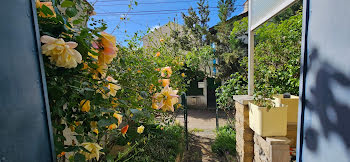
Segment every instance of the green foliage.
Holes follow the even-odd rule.
[[[275,16],[272,20],[273,22],[277,23],[282,21],[285,20],[289,19],[290,17],[296,15],[300,10],[302,8],[303,2],[302,0],[297,0],[299,1],[295,1],[297,2],[291,6],[287,8],[279,14]]]
[[[202,46],[204,47],[197,48],[193,48],[192,52],[188,52],[186,55],[186,65],[194,71],[204,71],[204,74],[209,75],[211,75],[211,64],[210,64],[214,58],[214,56],[213,49],[209,46]]]
[[[228,110],[234,107],[232,96],[235,95],[242,95],[247,94],[247,78],[237,73],[231,75],[231,79],[227,80],[223,85],[216,89],[216,93],[217,99],[216,101],[219,109]]]
[[[210,19],[209,16],[210,12],[208,2],[208,0],[201,0],[197,3],[198,7],[197,5],[198,12],[196,12],[191,6],[188,10],[187,16],[185,13],[182,13],[182,17],[184,21],[184,25],[183,29],[184,35],[179,39],[177,40],[181,40],[188,43],[187,45],[183,44],[184,46],[180,48],[183,49],[191,49],[191,47],[198,47],[206,45],[210,44],[209,43],[208,36],[206,35],[209,35],[208,23]]]
[[[273,107],[273,103],[268,99],[271,99],[273,94],[279,94],[288,92],[292,94],[298,94],[299,88],[300,55],[301,47],[300,43],[301,41],[302,17],[301,12],[296,12],[296,14],[283,21],[277,23],[271,22],[267,22],[256,31],[256,41],[254,61],[255,63],[255,102],[260,106],[269,107]],[[220,108],[225,110],[233,106],[232,95],[246,94],[247,84],[247,48],[239,37],[246,34],[248,22],[246,17],[241,20],[234,22],[234,27],[231,32],[230,39],[231,46],[234,52],[229,56],[232,56],[234,61],[239,65],[240,69],[237,69],[238,73],[236,73],[222,86],[217,89],[217,102]]]
[[[246,38],[246,30],[244,30],[247,23],[247,18],[241,18],[241,16],[237,16],[232,18],[228,20],[222,20],[214,27],[216,31],[215,38],[213,41],[216,45],[216,55],[219,59],[218,72],[218,78],[225,80],[225,79],[229,79],[230,75],[236,72],[242,72],[242,68],[239,61],[247,55],[247,44],[244,43],[242,38]],[[227,9],[226,5],[233,7],[234,1],[232,2],[226,1],[227,4],[223,4],[224,2],[219,1],[221,3],[221,8]],[[224,10],[219,12],[219,16],[223,14]]]
[[[295,15],[277,24],[272,22],[267,23],[258,29],[256,33],[257,34],[256,39],[258,43],[255,48],[255,73],[256,91],[258,92],[269,87],[275,93],[283,93],[288,92],[292,94],[298,94],[299,90],[299,82],[300,60],[302,23],[302,13],[300,11]]]
[[[248,23],[248,17],[245,17],[240,20],[234,22],[233,25],[234,26],[230,34],[230,43],[232,47],[232,49],[237,49],[235,48],[241,49],[246,46],[242,41],[241,37],[247,35]]]
[[[228,126],[223,126],[225,127],[220,127],[218,131],[216,133],[216,137],[214,142],[211,146],[213,152],[221,156],[226,154],[227,153],[234,155],[236,154],[236,138],[235,131],[232,127]]]
[[[138,43],[141,38],[136,34],[131,38],[127,47],[116,45],[113,36],[102,33],[107,27],[103,20],[90,19],[88,13],[92,12],[89,6],[83,7],[82,14],[78,14],[78,7],[85,6],[77,2],[88,3],[80,0],[66,0],[60,3],[66,12],[56,12],[58,7],[52,6],[55,10],[44,5],[38,9],[38,21],[41,35],[51,36],[53,47],[70,48],[59,53],[54,51],[56,55],[68,54],[68,59],[74,49],[75,54],[82,57],[77,62],[77,67],[59,67],[52,61],[52,57],[43,56],[52,122],[54,133],[55,150],[59,159],[68,159],[72,161],[86,161],[86,153],[93,153],[86,150],[84,143],[89,143],[102,147],[99,161],[112,161],[136,155],[135,151],[139,152],[150,151],[158,145],[153,145],[147,148],[146,144],[153,144],[163,137],[178,140],[182,135],[182,129],[175,127],[165,127],[163,132],[153,124],[170,125],[174,120],[173,114],[164,112],[153,107],[154,100],[153,96],[164,88],[158,80],[166,78],[161,75],[160,69],[169,66],[172,70],[172,75],[168,77],[170,81],[170,86],[179,93],[185,91],[184,79],[181,75],[185,60],[183,54],[178,51],[169,50],[167,45],[171,42],[165,42],[156,47],[143,50]],[[158,149],[158,153],[163,150],[161,158],[173,160],[177,153],[181,151],[178,141],[166,143],[164,138]],[[114,144],[121,144],[125,145],[129,142],[133,143],[133,147],[126,147],[122,149],[115,155]],[[108,59],[104,52],[108,52],[104,46],[106,42],[113,47],[108,47],[113,53],[109,55],[111,63],[106,63]],[[146,126],[145,133],[140,134],[136,132],[137,128],[142,125]],[[68,42],[77,42],[77,47],[73,48],[63,43]],[[126,125],[130,126],[124,136],[121,132],[121,128]],[[90,27],[87,27],[84,21],[91,20]],[[97,155],[92,154],[92,161],[96,161]],[[117,114],[122,115],[123,120],[119,121]],[[155,159],[157,153],[153,153],[150,159]],[[72,156],[65,158],[64,153]],[[156,52],[161,52],[160,56],[156,56]],[[105,65],[104,70],[97,71]],[[122,89],[111,88],[120,86]],[[173,147],[172,151],[166,150]],[[49,43],[43,43],[43,47]],[[72,21],[71,17],[77,18]],[[56,43],[60,39],[60,44]],[[152,142],[147,143],[148,139]],[[83,105],[88,103],[89,106]],[[76,137],[71,140],[72,136]]]
[[[119,159],[119,161],[171,161],[175,162],[177,156],[181,154],[184,150],[184,146],[183,127],[175,125],[169,126],[151,125],[147,125],[144,133],[146,138],[143,138],[144,142],[138,143],[134,149],[125,156]],[[126,139],[121,138],[114,140],[125,146],[126,142],[122,143]],[[134,136],[130,136],[129,139],[136,139],[138,135]],[[134,144],[134,142],[131,143]]]
[[[234,5],[236,1],[237,0],[218,0],[219,15],[218,13],[218,15],[221,21],[221,22],[225,22],[231,15],[234,11],[235,10]]]

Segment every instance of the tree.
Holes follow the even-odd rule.
[[[236,1],[237,0],[219,0],[218,3],[219,13],[218,15],[221,21],[221,22],[225,22],[227,19],[227,18],[231,16],[231,15],[234,11],[235,10],[234,5]]]
[[[215,27],[216,32],[217,30],[215,37],[213,41],[216,45],[216,55],[219,59],[218,72],[219,70],[219,77],[224,79],[229,77],[231,74],[237,72],[238,66],[237,68],[237,63],[236,56],[233,52],[233,49],[230,43],[230,34],[232,30],[234,21],[228,20],[227,20],[232,14],[235,10],[234,3],[235,5],[236,0],[219,0],[218,3],[219,12],[218,16],[220,20],[220,22]]]
[[[210,12],[209,9],[208,0],[201,0],[197,3],[198,5],[198,11],[200,18],[200,20],[201,34],[206,37],[204,39],[203,41],[202,39],[201,46],[208,45],[209,43],[209,39],[208,37],[209,33],[208,29],[209,29],[208,23],[210,20],[209,16]]]
[[[209,44],[208,40],[206,39],[209,32],[208,29],[208,23],[210,19],[209,16],[210,12],[209,9],[208,0],[200,0],[197,4],[198,13],[197,13],[192,6],[188,10],[188,14],[182,13],[182,17],[184,21],[184,26],[183,30],[185,34],[184,37],[188,37],[186,39],[190,40],[189,42],[191,43],[193,47],[197,47],[202,46]]]

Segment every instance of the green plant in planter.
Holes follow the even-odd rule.
[[[254,104],[260,107],[266,107],[269,111],[269,109],[274,107],[276,106],[272,99],[273,99],[273,95],[274,95],[276,91],[275,88],[271,87],[268,83],[264,84],[263,84],[259,90],[255,92],[254,97]]]

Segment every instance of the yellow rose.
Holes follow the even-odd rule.
[[[144,132],[144,128],[146,128],[142,125],[137,128],[137,133],[142,134]]]
[[[82,57],[80,53],[73,48],[76,48],[78,44],[74,42],[65,42],[62,38],[58,39],[45,35],[41,37],[41,42],[45,44],[41,46],[42,50],[42,53],[47,56],[48,56],[51,62],[52,63],[59,67],[70,68],[75,68],[78,64],[82,62]]]
[[[117,91],[122,88],[118,85],[112,83],[108,83],[106,87],[110,90],[108,93],[105,93],[105,90],[102,88],[101,88],[98,90],[96,91],[99,93],[101,93],[103,98],[106,99],[110,97],[110,96],[114,96],[112,97],[116,96]]]
[[[172,90],[172,88],[168,86],[166,86],[160,93],[156,93],[153,98],[153,104],[157,104],[156,105],[158,109],[160,108],[164,111],[170,111],[174,112],[174,104],[178,103],[178,98],[179,96],[177,94],[178,90]],[[153,105],[152,106],[153,108]]]
[[[183,73],[180,75],[183,77],[187,76]]]
[[[101,32],[100,35],[102,36],[101,41],[101,45],[103,48],[103,49],[98,57],[99,64],[110,64],[115,57],[116,57],[116,53],[118,49],[117,50],[116,43],[116,38],[112,35],[108,34],[104,32]]]
[[[89,112],[90,108],[90,101],[88,100],[82,100],[80,103],[82,113],[83,112]]]
[[[167,72],[167,77],[170,77],[172,73],[172,71],[171,67],[165,67],[161,69],[161,76],[164,77],[166,76],[165,72],[166,74]]]
[[[56,14],[54,9],[52,5],[52,2],[41,2],[38,0],[36,0],[36,8],[42,8],[43,4],[44,5],[50,9],[52,11],[53,15],[45,15],[41,10],[40,13],[37,14],[41,17],[47,18],[45,17],[56,17]]]
[[[109,131],[110,130],[116,129],[117,127],[118,126],[114,123],[108,126]]]
[[[109,94],[112,96],[115,96],[117,91],[118,90],[122,88],[120,86],[115,84],[109,83],[107,87],[107,88],[111,89],[110,90]]]
[[[164,87],[169,86],[170,82],[170,79],[162,79],[162,86]]]
[[[86,160],[90,160],[91,159],[96,158],[98,162],[99,158],[100,150],[104,149],[96,143],[90,143],[86,142],[88,143],[82,143],[82,146],[88,151],[90,152],[81,151],[83,152],[81,152],[86,158]],[[103,154],[102,151],[101,154]]]

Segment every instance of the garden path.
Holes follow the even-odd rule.
[[[199,109],[188,109],[188,120],[189,142],[189,151],[185,152],[185,156],[184,161],[187,162],[218,162],[225,161],[221,157],[217,157],[211,150],[211,145],[215,138],[216,120],[216,115],[215,110]],[[219,112],[219,125],[223,127],[226,123],[226,116],[224,112]],[[177,120],[179,120],[182,126],[184,123],[183,112],[179,112],[178,117],[177,115]]]

